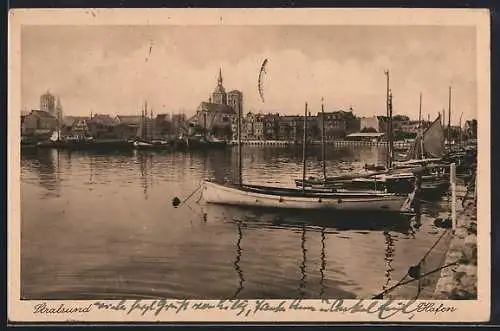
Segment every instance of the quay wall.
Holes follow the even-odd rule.
[[[433,295],[434,299],[443,300],[477,299],[477,202],[471,193],[470,194],[462,207],[462,201],[465,194],[465,190],[457,191],[457,225],[451,240],[443,265],[451,264],[457,262],[457,264],[447,268],[442,269]]]
[[[334,146],[387,146],[387,142],[383,141],[379,142],[367,141],[343,140],[336,140],[332,141],[325,141],[325,145]],[[258,146],[280,146],[301,145],[301,142],[288,141],[278,140],[242,140],[241,143],[243,145]],[[397,148],[410,148],[410,143],[406,142],[394,142],[393,146]],[[321,145],[321,141],[315,141],[308,143],[311,145]],[[238,141],[232,140],[228,143],[231,145],[238,145]]]

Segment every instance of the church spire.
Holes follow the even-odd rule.
[[[221,67],[219,70],[218,83],[218,85],[222,85],[223,84],[223,80],[222,76]]]

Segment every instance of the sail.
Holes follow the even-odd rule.
[[[445,141],[444,140],[444,132],[440,117],[438,117],[423,134],[419,133],[410,148],[406,157],[403,161],[407,161],[416,159],[429,158],[441,158],[444,154]]]
[[[444,130],[441,124],[441,119],[438,117],[424,133],[422,138],[423,140],[423,154],[424,158],[439,158],[444,156],[445,146]]]
[[[407,161],[420,158],[422,154],[421,147],[422,146],[421,142],[422,138],[420,133],[418,133],[417,136],[411,145],[409,150],[406,156],[402,161]]]

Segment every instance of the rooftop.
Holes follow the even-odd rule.
[[[220,113],[235,114],[235,112],[232,107],[228,106],[229,105],[220,104],[205,102],[201,102],[200,106],[198,108],[199,111],[214,112]]]
[[[55,116],[54,116],[48,112],[43,110],[33,110],[32,109],[31,114],[44,118],[55,118]]]

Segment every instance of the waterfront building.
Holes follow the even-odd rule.
[[[147,131],[151,126],[149,117],[138,115],[117,115],[113,120],[115,135],[120,138],[125,139],[129,139],[139,137],[144,133],[144,135],[148,135]]]
[[[362,125],[360,119],[356,118],[353,113],[351,108],[349,111],[340,110],[331,112],[325,112],[323,117],[323,113],[319,112],[317,115],[317,120],[316,124],[319,130],[318,134],[314,134],[317,132],[312,132],[314,139],[321,137],[323,125],[324,120],[325,135],[325,139],[328,140],[343,138],[347,135],[352,133],[357,132],[361,129]]]
[[[263,132],[264,140],[278,140],[280,125],[279,127],[280,115],[277,113],[273,114],[269,113],[263,116]]]
[[[242,129],[242,140],[265,140],[264,131],[264,115],[260,114],[257,114],[250,112],[243,118]]]
[[[223,83],[222,73],[220,69],[217,80],[217,84],[208,102],[204,101],[200,103],[194,116],[188,120],[191,133],[205,133],[213,135],[220,138],[229,139],[237,139],[237,118],[238,113],[243,115],[243,94],[239,91],[233,90],[226,94]]]
[[[364,117],[360,118],[360,126],[359,130],[362,132],[367,132],[371,131],[378,132],[385,132],[386,130],[386,124],[387,120],[385,116],[374,116],[370,117]]]
[[[64,133],[70,135],[74,137],[87,137],[92,136],[89,126],[90,117],[82,116],[66,116],[64,119],[64,125],[66,128]]]
[[[109,115],[101,114],[91,114],[91,115],[87,122],[88,129],[92,137],[97,138],[116,138],[115,131],[115,126],[112,119]]]
[[[21,131],[22,135],[41,135],[50,134],[57,129],[58,125],[58,121],[56,117],[48,111],[40,110],[32,110],[29,114],[25,115],[22,124]]]

